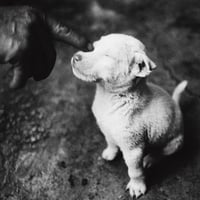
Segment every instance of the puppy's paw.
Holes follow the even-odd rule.
[[[143,168],[149,169],[147,168],[149,168],[156,162],[155,158],[148,154],[148,155],[145,156],[143,160]]]
[[[126,188],[126,190],[129,190],[130,196],[133,197],[139,198],[140,196],[144,195],[147,189],[145,184],[144,181],[145,180],[137,179],[133,179],[131,180],[130,180]]]
[[[143,168],[146,168],[147,169],[153,166],[154,165],[156,165],[162,158],[162,156],[156,155],[158,156],[154,155],[148,154],[143,158]]]
[[[108,161],[111,161],[116,157],[118,149],[116,148],[118,147],[114,148],[106,147],[108,148],[104,149],[104,151],[102,153],[102,158]]]

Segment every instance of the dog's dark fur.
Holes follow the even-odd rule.
[[[85,50],[89,50],[90,46],[88,48],[88,42],[86,38],[79,35],[66,26],[61,24],[57,21],[55,19],[51,18],[42,12],[32,7],[24,6],[19,7],[1,7],[0,10],[0,63],[9,63],[13,65],[14,69],[14,77],[11,83],[11,87],[17,88],[23,86],[26,82],[29,77],[33,77],[36,81],[46,78],[50,73],[55,63],[56,57],[56,53],[54,47],[52,38],[60,40],[80,49]]]

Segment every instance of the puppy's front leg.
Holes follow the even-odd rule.
[[[130,178],[130,180],[127,186],[127,189],[129,189],[129,192],[132,198],[134,196],[137,198],[144,194],[146,191],[146,186],[144,178],[142,162],[143,160],[143,149],[138,147],[131,150],[122,150],[123,156],[128,167],[128,174]]]
[[[107,135],[108,136],[105,136],[107,144],[107,147],[103,150],[102,154],[102,158],[109,161],[113,160],[116,156],[118,151],[118,148],[114,141],[113,142],[112,138]]]

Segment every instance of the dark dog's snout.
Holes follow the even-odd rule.
[[[74,63],[78,62],[82,60],[82,56],[79,54],[75,54],[73,57],[73,61]]]

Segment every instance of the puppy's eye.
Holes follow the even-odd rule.
[[[105,54],[104,56],[110,59],[115,60],[117,59],[115,57],[108,54]]]

